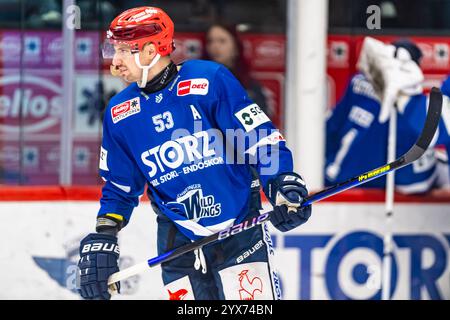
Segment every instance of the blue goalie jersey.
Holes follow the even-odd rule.
[[[441,90],[443,94],[443,105],[440,125],[439,126],[439,135],[438,144],[446,145],[447,152],[450,156],[450,76],[445,79],[442,85]]]
[[[387,150],[389,121],[383,124],[378,121],[380,110],[380,103],[371,84],[360,74],[353,77],[342,100],[337,105],[328,119],[326,127],[326,162],[325,181],[327,185],[332,185],[346,180],[352,177],[387,163]],[[408,98],[399,105],[399,110],[397,118],[397,143],[396,156],[398,157],[407,152],[419,136],[426,118],[427,97],[421,94]],[[437,179],[436,160],[433,148],[436,142],[435,138],[431,146],[421,158],[410,165],[396,171],[395,176],[396,190],[407,194],[427,192],[433,187]],[[361,187],[384,188],[386,180],[385,176],[366,183]]]
[[[252,180],[252,170],[258,173],[261,183],[266,184],[268,179],[282,172],[293,171],[292,154],[286,147],[284,138],[257,105],[252,102],[239,82],[224,66],[209,61],[191,60],[182,65],[175,79],[163,89],[154,93],[146,93],[134,83],[112,98],[105,112],[103,124],[103,137],[100,160],[100,173],[105,182],[102,192],[100,215],[111,213],[121,215],[127,223],[147,184],[153,205],[174,222],[180,231],[193,240],[210,235],[243,220],[247,216]]]

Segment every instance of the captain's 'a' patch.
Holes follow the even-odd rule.
[[[194,120],[198,120],[202,119],[201,116],[197,110],[194,105],[190,105],[191,110],[192,112],[193,118]]]

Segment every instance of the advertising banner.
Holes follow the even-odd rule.
[[[393,237],[392,268],[389,274],[391,285],[391,299],[450,299],[450,208],[448,203],[401,203],[395,206],[395,214],[390,224],[386,224],[383,203],[342,203],[324,202],[315,205],[311,219],[304,225],[287,233],[281,233],[270,227],[275,250],[274,264],[279,273],[283,299],[381,299],[383,244],[383,236],[389,232]],[[75,289],[76,283],[76,263],[78,259],[79,241],[88,233],[94,230],[96,213],[99,207],[96,201],[46,201],[40,202],[0,202],[0,210],[5,225],[15,226],[0,233],[0,242],[7,244],[0,252],[1,272],[6,275],[2,281],[1,299],[78,299]],[[135,264],[156,256],[156,218],[148,202],[143,202],[134,212],[131,222],[120,234],[121,268]],[[167,299],[168,296],[163,287],[158,266],[122,282],[122,294],[113,298],[117,299]]]

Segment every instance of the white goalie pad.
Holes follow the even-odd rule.
[[[357,67],[372,84],[381,101],[381,109],[379,117],[379,122],[384,123],[389,117],[390,110],[396,101],[402,103],[399,107],[400,111],[409,99],[398,99],[400,98],[422,93],[422,85],[424,78],[422,71],[418,65],[412,60],[408,51],[401,47],[396,49],[394,45],[388,44],[370,37],[365,37],[357,65]]]

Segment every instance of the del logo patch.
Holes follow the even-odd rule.
[[[116,123],[130,116],[140,112],[140,105],[139,98],[137,97],[130,100],[124,102],[113,107],[112,106],[111,113],[113,123]]]
[[[208,79],[202,78],[196,78],[198,79],[194,79],[184,80],[179,82],[177,88],[177,95],[179,96],[183,96],[191,94],[198,95],[205,95],[208,93],[209,87],[209,83]]]

